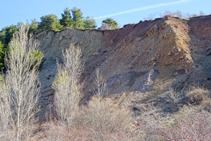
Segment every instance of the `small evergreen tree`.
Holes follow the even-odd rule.
[[[62,19],[60,19],[60,24],[65,27],[68,27],[73,28],[74,26],[74,24],[70,14],[70,10],[67,8],[65,8],[64,13],[62,15]]]
[[[9,41],[10,42],[13,35],[18,29],[17,28],[15,25],[11,25],[11,26],[3,28],[0,34],[0,38],[1,42],[5,45],[8,45]]]
[[[84,19],[83,23],[84,21],[84,28],[96,28],[97,27],[96,24],[95,20],[91,18],[90,18],[88,15],[86,19]]]
[[[6,32],[6,28],[3,28],[0,32],[0,40],[2,44],[5,44]]]
[[[38,28],[38,21],[37,23],[36,19],[32,19],[34,20],[31,20],[31,24],[29,28],[29,34],[32,34],[30,33],[35,34],[37,32]]]
[[[3,50],[4,44],[1,43],[1,40],[0,43],[0,70],[3,70],[4,68],[4,54]]]
[[[81,19],[83,19],[81,10],[76,7],[75,7],[71,10],[72,12],[74,24],[74,27],[77,28],[84,28],[83,20]]]
[[[11,25],[11,26],[3,28],[0,32],[0,71],[4,69],[5,68],[4,65],[4,61],[5,55],[9,50],[9,44],[12,38],[14,33],[17,32],[18,29],[17,28],[15,25]]]
[[[41,21],[38,25],[38,30],[41,31],[47,30],[50,29],[56,31],[60,30],[62,29],[62,25],[60,24],[56,15],[51,14],[51,15],[42,16],[40,19],[41,19]]]
[[[112,25],[113,28],[117,29],[118,27],[118,23],[114,20],[112,18],[108,18],[102,21],[102,23],[104,23]]]

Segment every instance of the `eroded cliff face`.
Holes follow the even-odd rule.
[[[52,99],[54,92],[51,88],[52,82],[56,74],[56,59],[61,63],[62,51],[63,50],[71,45],[81,48],[82,54],[82,60],[84,67],[81,80],[84,84],[83,92],[86,97],[92,96],[96,88],[94,81],[96,68],[99,68],[103,77],[107,83],[109,94],[117,94],[124,91],[127,92],[145,92],[154,87],[160,91],[164,89],[166,82],[169,86],[182,88],[187,83],[199,82],[211,88],[209,80],[211,76],[210,72],[211,68],[210,62],[211,48],[211,16],[193,18],[187,21],[167,16],[167,17],[154,20],[155,21],[147,21],[136,24],[132,24],[126,25],[122,28],[117,30],[95,30],[65,29],[59,32],[49,31],[45,31],[35,36],[40,42],[40,48],[44,54],[44,63],[39,76],[42,84],[41,91],[43,98],[42,103],[49,103]]]
[[[57,60],[60,64],[62,61],[62,51],[65,51],[64,50],[72,45],[76,47],[80,47],[82,51],[82,58],[83,64],[86,64],[86,62],[91,62],[95,65],[96,60],[92,60],[94,56],[99,55],[99,51],[103,50],[103,48],[107,46],[105,46],[103,40],[103,33],[101,32],[90,30],[76,30],[66,29],[58,32],[50,31],[45,31],[36,36],[36,37],[40,42],[40,51],[41,49],[44,55],[44,62],[43,64],[39,75],[42,86],[41,87],[41,93],[43,97],[42,102],[43,103],[48,103],[51,98],[52,101],[52,96],[54,92],[54,91],[51,87],[56,74],[57,68],[57,64],[56,66]],[[93,67],[90,71],[94,71]],[[85,67],[84,70],[85,72]]]

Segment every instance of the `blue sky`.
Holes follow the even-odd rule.
[[[51,14],[55,14],[59,18],[61,18],[61,14],[66,7],[71,9],[75,6],[81,9],[84,17],[88,16],[96,18],[97,27],[101,27],[102,21],[108,17],[112,18],[118,22],[120,26],[130,23],[136,23],[146,18],[151,14],[157,13],[157,16],[166,10],[172,11],[173,12],[179,10],[185,13],[190,13],[190,14],[194,13],[199,14],[199,11],[203,11],[206,14],[211,14],[211,0],[106,0],[102,1],[96,0],[0,0],[0,15],[1,19],[0,24],[0,31],[4,27],[9,26],[13,24],[15,25],[19,22],[24,22],[28,21],[30,23],[31,19],[35,19],[40,22],[40,17]]]

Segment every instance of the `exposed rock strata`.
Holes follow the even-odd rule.
[[[183,82],[184,75],[188,75],[190,71],[193,71],[192,75],[200,76],[204,73],[208,72],[211,68],[210,62],[201,60],[204,56],[210,56],[211,50],[211,16],[201,17],[191,19],[188,21],[170,17],[160,18],[153,21],[147,21],[136,24],[132,24],[126,25],[122,28],[117,30],[93,30],[67,29],[57,32],[47,30],[35,36],[40,42],[40,48],[44,54],[44,63],[39,76],[42,83],[41,91],[43,98],[43,103],[47,103],[52,100],[53,92],[51,85],[56,73],[56,59],[61,63],[61,55],[63,50],[71,45],[82,48],[82,61],[84,65],[84,68],[81,81],[85,82],[83,91],[86,96],[91,95],[95,89],[94,81],[96,68],[100,68],[102,74],[107,83],[110,95],[120,93],[123,91],[129,92],[134,91],[142,91],[147,80],[143,79],[151,73],[154,75],[152,81],[159,79],[171,79],[177,80],[171,84],[175,86],[180,84],[175,82]],[[180,70],[185,70],[186,73],[180,74]],[[200,72],[198,68],[204,68]],[[144,84],[140,86],[143,80]],[[193,78],[192,81],[196,81]],[[153,68],[153,73],[151,72]]]

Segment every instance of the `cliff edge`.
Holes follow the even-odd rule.
[[[62,63],[62,50],[72,45],[81,49],[82,53],[82,62],[84,65],[81,82],[84,82],[83,92],[85,98],[92,96],[96,88],[94,81],[96,68],[99,68],[102,74],[104,79],[107,83],[109,94],[118,94],[124,92],[145,92],[154,90],[158,93],[165,90],[168,87],[172,87],[177,90],[181,90],[187,85],[195,84],[204,86],[211,90],[211,21],[211,16],[203,16],[192,18],[188,20],[184,20],[177,18],[166,16],[167,17],[157,19],[150,21],[139,22],[138,24],[129,24],[120,29],[115,30],[67,29],[69,28],[57,32],[49,30],[42,32],[34,37],[40,41],[40,49],[44,54],[44,62],[39,75],[41,83],[42,104],[49,104],[53,99],[54,92],[51,86],[56,74],[56,60]]]

